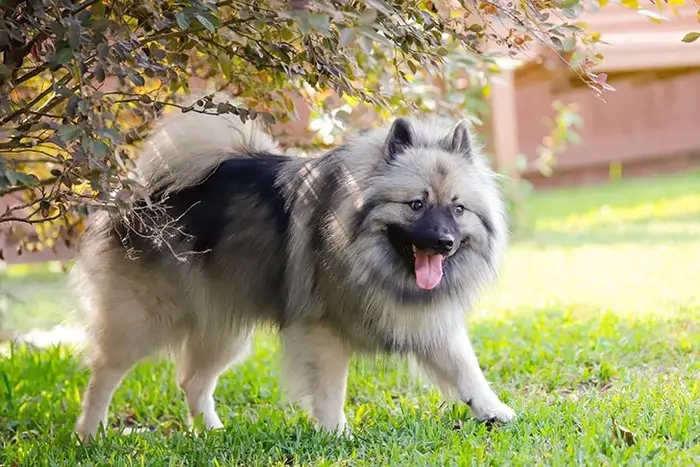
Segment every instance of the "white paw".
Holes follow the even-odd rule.
[[[218,416],[214,418],[205,422],[205,427],[209,430],[216,430],[223,429],[224,427],[223,423],[219,420]]]
[[[349,425],[344,418],[336,423],[322,423],[317,421],[315,425],[316,429],[322,432],[329,433],[336,436],[340,438],[352,438],[352,431]]]
[[[87,445],[95,441],[98,432],[101,426],[104,428],[102,424],[89,423],[85,418],[81,417],[77,423],[74,430],[80,442]]]
[[[209,431],[218,430],[224,428],[224,426],[215,412],[208,413],[204,413],[200,414],[196,417],[188,416],[188,425],[196,431],[200,429],[203,431]]]
[[[485,400],[481,400],[474,398],[469,405],[476,418],[481,421],[500,422],[508,422],[514,420],[516,417],[516,413],[510,407],[503,403],[495,396]]]
[[[84,431],[79,429],[75,431],[80,443],[87,445],[91,444],[95,439],[95,434],[87,431]]]

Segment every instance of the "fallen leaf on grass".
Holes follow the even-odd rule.
[[[613,419],[613,436],[615,440],[619,442],[621,440],[625,442],[629,446],[633,446],[636,442],[636,435],[631,431],[627,428],[619,424]]]
[[[121,431],[121,433],[125,435],[138,433],[151,432],[155,431],[155,426],[151,425],[144,425],[139,423],[136,414],[133,412],[124,412],[118,416],[116,420],[112,423],[112,427]]]

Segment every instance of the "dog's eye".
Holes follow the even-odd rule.
[[[456,205],[454,208],[454,211],[457,216],[460,216],[464,214],[466,208],[464,206],[460,205]]]
[[[422,201],[420,200],[413,200],[415,201],[410,201],[408,204],[411,209],[415,211],[418,211],[422,209],[424,205]]]

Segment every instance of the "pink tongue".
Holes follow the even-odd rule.
[[[415,255],[415,273],[417,285],[423,289],[429,290],[434,288],[440,283],[443,274],[442,265],[442,255],[429,255],[416,250]]]

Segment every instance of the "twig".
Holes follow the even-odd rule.
[[[32,101],[22,108],[12,113],[1,120],[0,121],[0,125],[3,125],[13,120],[24,113],[43,99],[54,90],[55,85],[61,86],[69,82],[72,77],[68,74],[63,77],[54,85],[50,86],[36,97]]]
[[[64,215],[62,212],[58,214],[50,217],[39,219],[30,219],[29,217],[25,218],[13,217],[8,217],[0,216],[0,223],[11,222],[19,222],[32,225],[37,224],[48,222],[58,219]],[[36,212],[32,214],[33,216]]]
[[[35,186],[19,186],[13,187],[0,191],[0,196],[5,196],[14,193],[26,190],[29,190],[50,185],[56,183],[58,180],[57,176],[52,178],[43,180],[39,182],[39,185]]]
[[[143,46],[151,42],[158,41],[164,39],[176,38],[206,29],[203,26],[199,25],[187,29],[162,33],[144,37],[140,41],[140,46]],[[237,18],[225,22],[220,25],[219,28],[229,26],[238,23],[244,23],[250,21],[250,19],[243,19]]]

